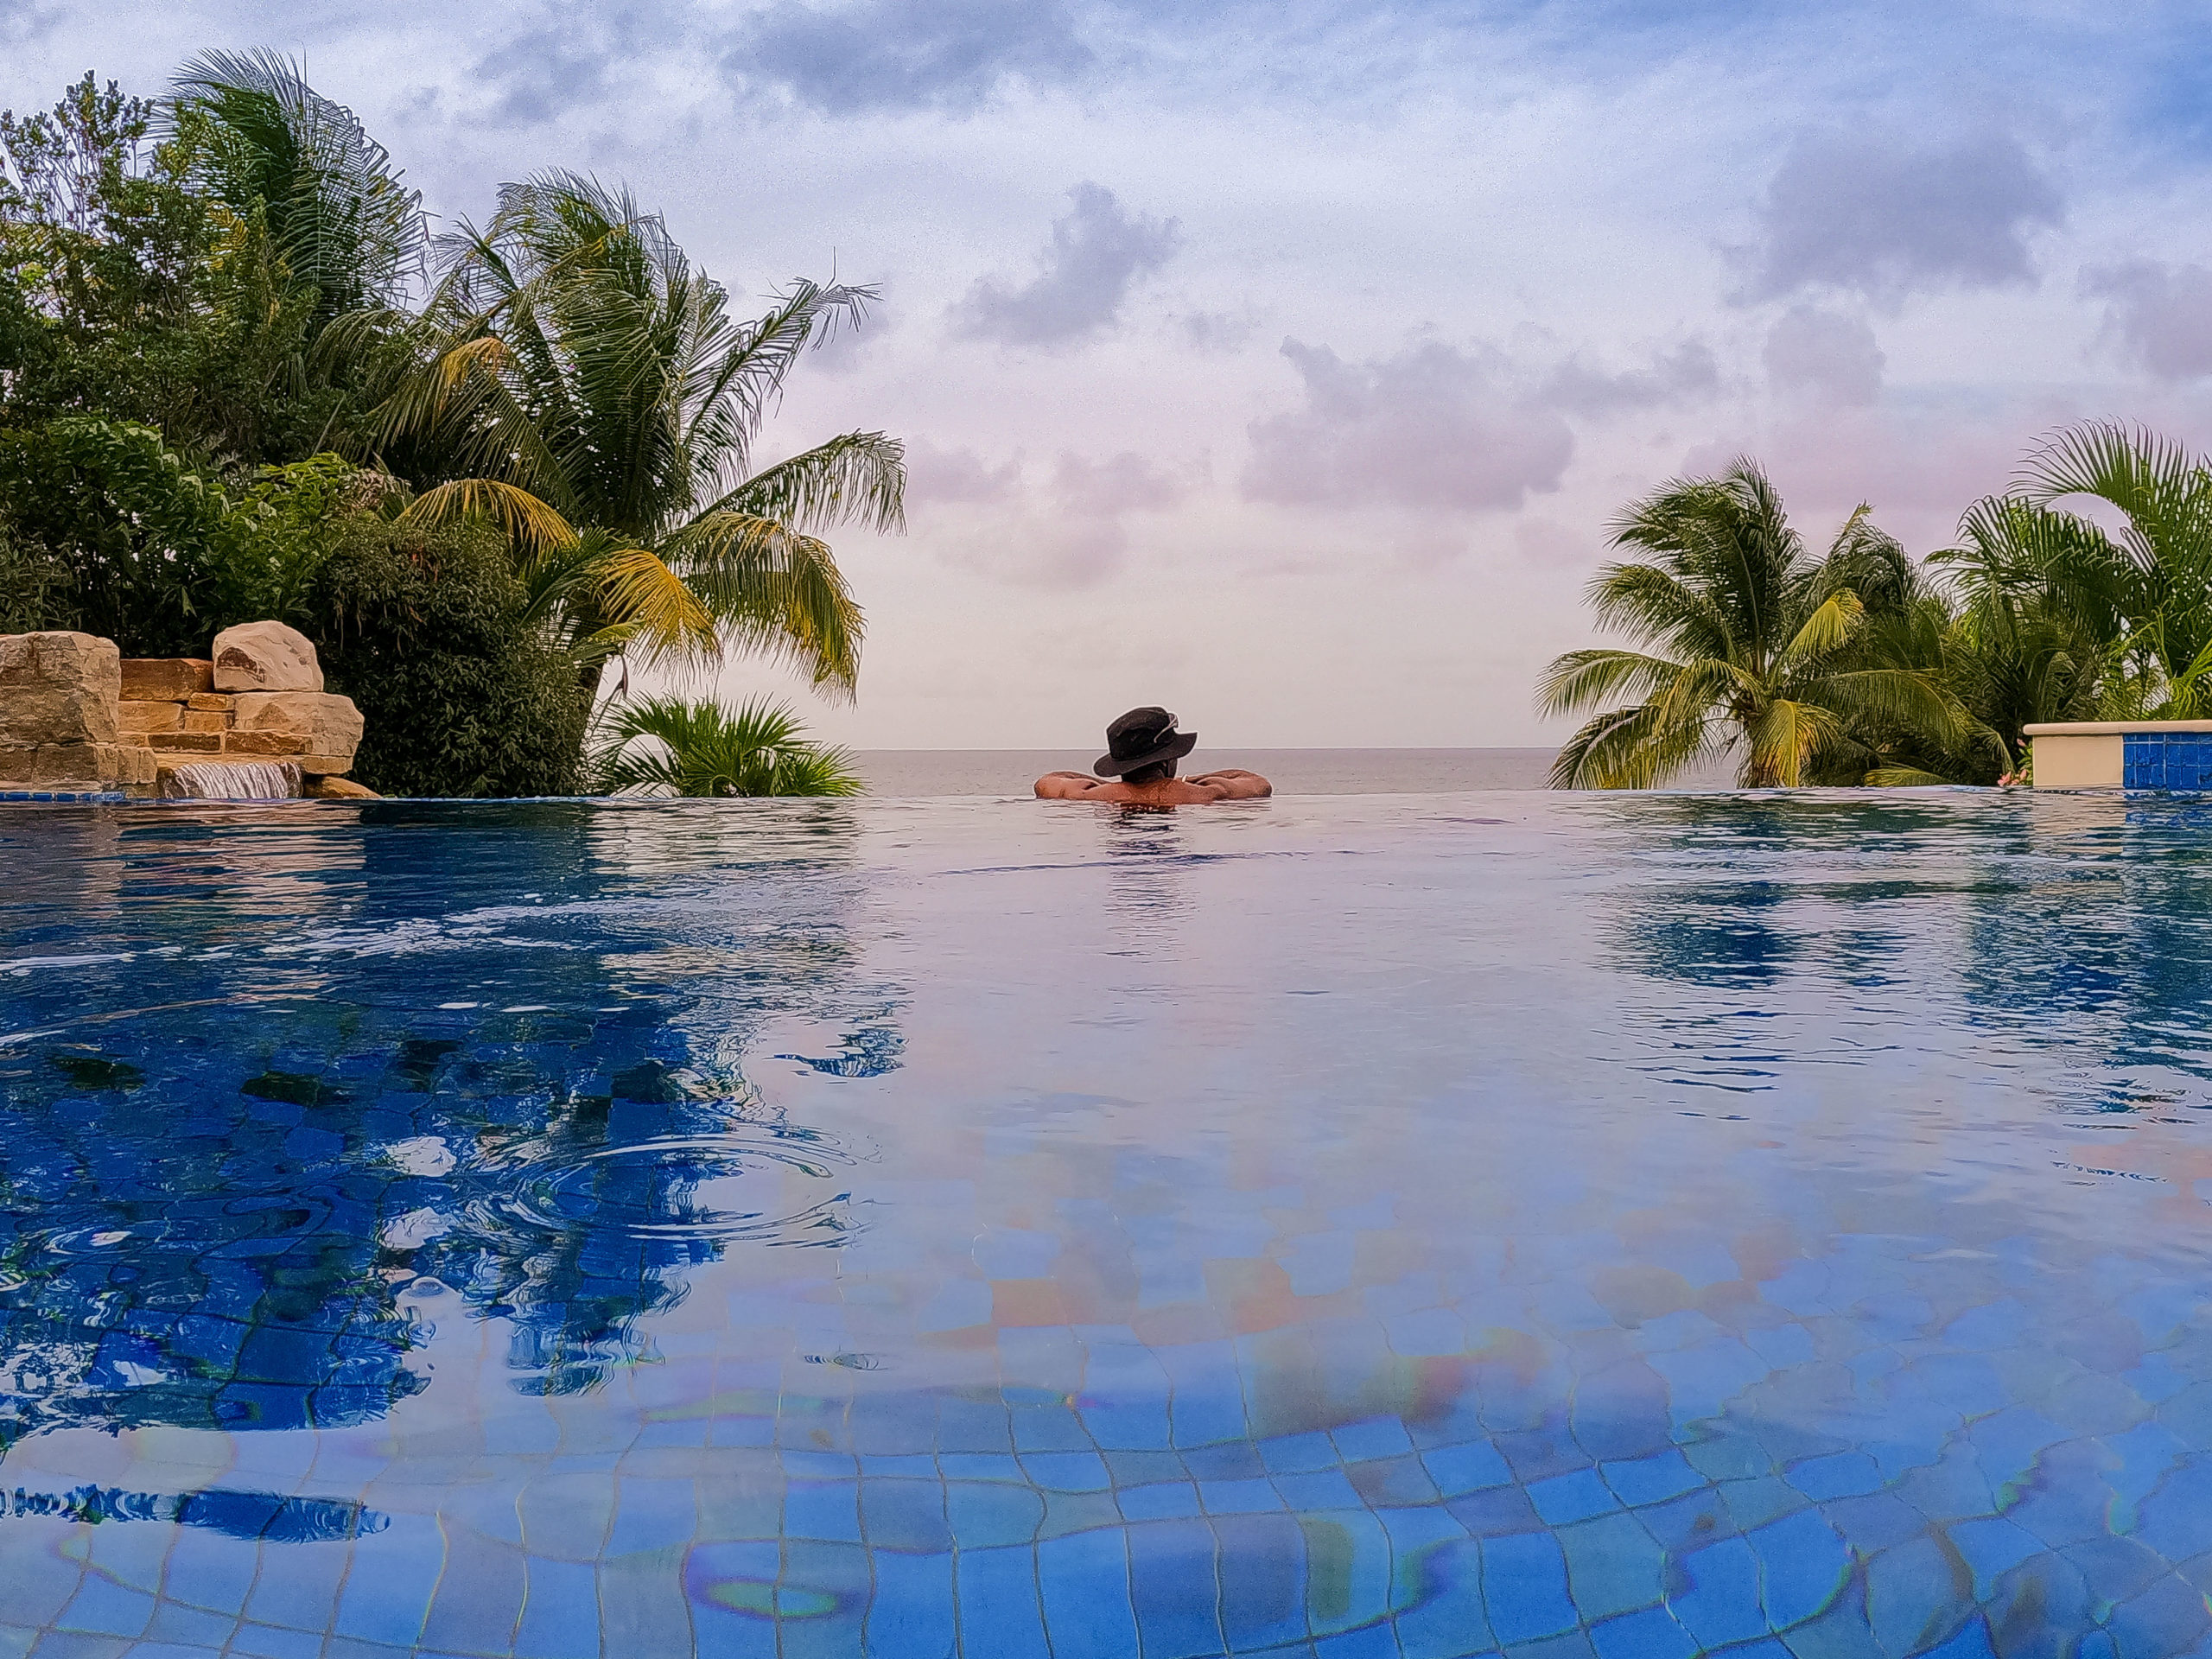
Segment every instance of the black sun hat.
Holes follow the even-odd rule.
[[[1163,761],[1179,759],[1188,754],[1196,745],[1198,734],[1176,731],[1176,715],[1161,708],[1151,706],[1133,709],[1114,721],[1106,729],[1109,753],[1095,762],[1093,771],[1101,777],[1116,777]]]

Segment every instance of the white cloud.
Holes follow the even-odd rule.
[[[979,279],[951,314],[957,334],[1013,345],[1052,346],[1073,342],[1103,333],[1117,322],[1129,289],[1139,276],[1164,264],[1181,247],[1182,235],[1177,220],[1151,219],[1125,211],[1112,192],[1093,181],[1073,187],[1071,211],[1053,223],[1052,241],[1039,257],[1037,274],[1026,283],[1012,283],[996,276]]]
[[[1785,391],[1807,392],[1838,406],[1864,406],[1878,398],[1886,359],[1868,322],[1859,318],[1802,304],[1791,308],[1770,327],[1762,357],[1770,384]]]
[[[2063,221],[2063,204],[2056,187],[2017,139],[2002,134],[1922,143],[1820,132],[1801,138],[1775,175],[1758,211],[1760,241],[1749,255],[1751,268],[1746,297],[1768,300],[1823,287],[1892,305],[1914,294],[2033,284],[2036,274],[2028,237]]]
[[[905,448],[907,474],[906,499],[911,503],[948,503],[973,504],[1004,501],[1019,493],[1023,469],[1019,456],[992,466],[973,449],[959,447],[942,448],[925,439],[909,440]]]
[[[1302,377],[1304,407],[1251,423],[1251,457],[1241,485],[1247,499],[1288,505],[1384,506],[1466,511],[1516,509],[1529,494],[1555,490],[1575,447],[1573,435],[1557,413],[1512,389],[1505,366],[1494,353],[1467,353],[1434,341],[1412,346],[1388,359],[1348,363],[1328,347],[1287,339],[1281,349]]]
[[[2106,300],[2106,334],[2125,360],[2159,380],[2179,381],[2212,374],[2212,270],[2196,264],[2171,265],[2146,259],[2085,270],[2082,283],[2084,293]]]

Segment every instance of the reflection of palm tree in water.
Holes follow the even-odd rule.
[[[760,910],[789,932],[789,942],[748,943],[702,995],[653,995],[636,941],[566,931],[563,948],[530,959],[531,1011],[443,1016],[426,1007],[419,965],[373,954],[328,973],[279,1017],[242,1000],[220,963],[177,963],[174,974],[199,1001],[188,1033],[152,1015],[110,1019],[92,1043],[0,1051],[0,1447],[49,1427],[170,1423],[226,1430],[340,1426],[376,1419],[422,1385],[407,1360],[423,1337],[400,1294],[426,1274],[454,1288],[473,1312],[509,1320],[518,1388],[575,1393],[645,1347],[639,1320],[682,1298],[683,1272],[764,1232],[701,1206],[702,1188],[730,1177],[745,1211],[795,1184],[822,1202],[760,1218],[779,1243],[836,1242],[842,1224],[834,1148],[765,1109],[734,1067],[688,1058],[687,1016],[726,1043],[761,1016],[793,1011],[844,1027],[842,1051],[806,1063],[836,1075],[874,1075],[899,1063],[893,1006],[880,988],[854,998],[841,887],[794,878],[791,892],[761,883]],[[551,856],[532,869],[556,900],[598,899],[617,880],[582,860]],[[391,890],[423,912],[421,880]],[[486,966],[512,972],[512,953],[499,950]]]

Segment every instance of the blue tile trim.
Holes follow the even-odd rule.
[[[67,804],[120,804],[130,798],[122,791],[0,791],[0,803],[21,802]]]
[[[2212,791],[2212,733],[2183,732],[2177,733],[2129,733],[2123,735],[2123,786],[2128,790],[2189,791]]]

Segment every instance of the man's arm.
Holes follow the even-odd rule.
[[[1048,773],[1039,779],[1034,785],[1034,795],[1040,799],[1082,799],[1106,785],[1104,781],[1077,772],[1060,771]]]
[[[1265,798],[1272,795],[1272,785],[1262,776],[1243,769],[1223,768],[1192,778],[1189,781],[1195,785],[1219,789],[1218,799],[1231,800]]]

